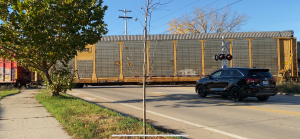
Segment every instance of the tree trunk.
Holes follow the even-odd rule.
[[[47,67],[46,63],[47,62],[43,61],[43,65],[44,69],[43,68],[43,73],[45,76],[49,84],[50,85],[54,84],[53,83],[50,76],[49,71],[49,69],[44,67]],[[52,96],[59,96],[60,95],[58,91],[53,91],[52,94]]]
[[[59,92],[54,92],[56,91],[52,92],[52,96],[59,96],[60,95]]]

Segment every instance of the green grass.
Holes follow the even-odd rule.
[[[281,83],[277,83],[277,88],[278,92],[289,93],[293,93],[300,94],[300,83],[296,82],[283,82]]]
[[[63,126],[75,139],[79,138],[94,139],[112,138],[111,136],[114,134],[142,134],[143,125],[142,121],[136,118],[126,117],[118,113],[88,102],[82,100],[69,95],[63,94],[57,97],[52,97],[48,90],[42,88],[41,93],[34,95],[45,107]],[[148,134],[167,134],[162,132],[147,124],[146,129]],[[156,137],[161,139],[164,137]]]
[[[3,86],[4,87],[0,87],[0,99],[1,99],[6,96],[13,94],[19,93],[19,90],[15,88]]]

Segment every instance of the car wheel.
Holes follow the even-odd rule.
[[[268,100],[269,96],[259,96],[256,98],[260,101],[264,101]]]
[[[206,91],[202,85],[199,85],[197,88],[197,93],[199,97],[203,97],[203,98],[207,96],[207,92]]]
[[[230,91],[230,96],[232,99],[232,100],[236,102],[237,101],[242,101],[243,99],[243,94],[241,90],[237,87],[233,87]]]

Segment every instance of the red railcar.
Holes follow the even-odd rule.
[[[31,72],[26,68],[19,66],[18,65],[16,61],[13,61],[2,58],[0,58],[0,85],[11,85],[20,86],[25,85],[31,83]]]

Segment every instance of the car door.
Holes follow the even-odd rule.
[[[237,70],[223,70],[223,71],[220,78],[219,79],[218,85],[219,91],[219,92],[223,92],[228,90],[229,86],[233,83],[231,82],[234,82],[234,78],[235,72]]]
[[[218,86],[218,81],[222,72],[222,70],[218,70],[220,71],[217,71],[213,73],[209,76],[208,80],[205,84],[205,85],[208,90],[208,91],[213,92],[216,90],[216,86]]]

